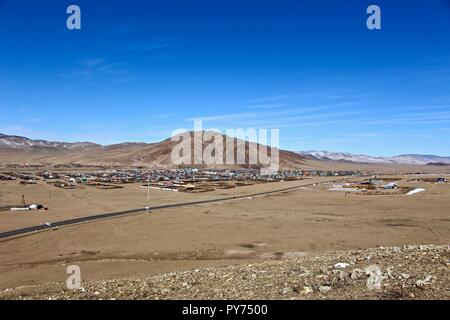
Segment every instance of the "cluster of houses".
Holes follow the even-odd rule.
[[[417,181],[429,183],[444,184],[448,183],[448,179],[444,177],[440,177],[436,178],[432,177],[423,177],[421,178],[417,178],[409,180],[407,181]]]
[[[397,182],[386,182],[385,180],[381,179],[372,178],[364,181],[359,184],[362,186],[363,186],[368,189],[372,189],[381,188],[385,190],[390,190],[399,188]]]
[[[17,179],[7,174],[0,174],[0,181],[13,181]]]
[[[64,173],[43,172],[38,174],[45,180],[60,179],[70,183],[78,183],[85,184],[90,182],[107,183],[136,183],[169,181],[173,183],[178,183],[188,180],[192,182],[211,181],[228,181],[232,180],[245,181],[277,181],[297,179],[308,176],[333,176],[360,175],[360,172],[344,171],[315,171],[293,170],[286,170],[280,171],[273,175],[262,175],[258,169],[226,169],[204,170],[193,168],[186,168],[184,169],[172,169],[168,170],[158,169],[143,170],[145,169],[115,170],[95,171],[87,173],[78,172]]]
[[[281,170],[272,175],[264,175],[257,169],[203,169],[193,168],[171,169],[137,169],[119,169],[99,170],[87,172],[76,171],[66,172],[56,171],[58,172],[43,171],[33,175],[26,173],[4,173],[0,175],[0,179],[9,180],[20,179],[20,184],[35,184],[37,180],[42,180],[59,188],[68,189],[73,189],[80,185],[92,186],[104,189],[115,187],[121,188],[122,184],[138,183],[153,188],[164,190],[194,192],[201,192],[214,190],[218,188],[223,189],[258,183],[298,180],[306,177],[317,176],[361,176],[361,172],[357,171],[301,170]]]
[[[366,194],[389,194],[406,192],[409,189],[398,185],[398,178],[385,178],[381,179],[374,177],[368,179],[361,181],[348,182],[339,184],[333,184],[332,188],[327,189],[330,191],[343,191],[347,193]]]
[[[38,179],[34,176],[28,173],[18,172],[3,172],[0,176],[0,180],[5,181],[11,181],[19,179],[20,180],[20,184],[35,184]]]

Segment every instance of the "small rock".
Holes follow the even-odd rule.
[[[305,294],[309,294],[313,292],[313,291],[310,287],[304,286],[306,287],[303,287],[302,293]]]
[[[418,280],[416,283],[416,287],[420,288],[421,289],[425,289],[426,286],[432,282],[433,276],[429,275],[427,275],[424,280]]]
[[[347,281],[349,278],[349,274],[347,272],[341,271],[339,273],[339,281],[343,282],[347,282]]]
[[[328,293],[331,289],[331,287],[329,286],[320,286],[319,289],[320,292],[323,293]]]
[[[424,289],[426,285],[425,281],[421,280],[416,281],[416,285],[415,283],[416,287],[417,287],[421,289]]]
[[[343,263],[342,262],[335,264],[334,268],[335,267],[337,269],[344,269],[348,267],[350,265],[347,263]]]
[[[366,272],[361,269],[354,269],[351,274],[351,278],[352,280],[356,280],[366,278]]]

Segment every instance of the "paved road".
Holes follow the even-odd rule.
[[[285,188],[269,191],[245,195],[220,198],[190,202],[185,202],[173,204],[163,205],[126,210],[94,215],[82,217],[51,223],[51,225],[44,224],[10,231],[0,233],[0,239],[5,239],[45,230],[87,222],[103,219],[111,218],[135,213],[153,211],[161,209],[189,206],[233,200],[259,196],[288,191],[300,188],[314,185],[318,182],[298,186]],[[333,183],[344,180],[345,178],[331,181],[323,181]]]

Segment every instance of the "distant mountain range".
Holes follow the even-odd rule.
[[[106,166],[148,166],[166,168],[175,168],[171,160],[171,150],[177,142],[173,142],[170,138],[156,143],[135,143],[129,142],[104,146],[89,142],[78,142],[72,143],[41,140],[35,140],[20,136],[0,134],[0,164],[46,164],[51,165],[60,164]],[[285,169],[302,167],[313,165],[308,160],[323,162],[326,161],[351,163],[374,164],[434,165],[445,166],[450,165],[450,157],[410,154],[391,157],[378,157],[340,152],[316,151],[305,151],[295,152],[280,150],[280,167]],[[211,165],[207,167],[236,167],[225,165],[219,166]],[[248,142],[247,144],[246,156],[248,161]],[[238,167],[245,167],[248,165],[240,165]]]
[[[307,158],[313,160],[343,161],[357,163],[382,164],[396,164],[419,165],[427,165],[432,164],[441,165],[450,164],[450,157],[446,157],[433,155],[407,154],[390,157],[377,157],[359,154],[355,154],[342,152],[316,151],[301,151],[297,153]]]
[[[43,140],[33,140],[22,136],[6,135],[0,133],[0,147],[7,148],[15,149],[38,148],[44,148],[55,149],[70,150],[83,149],[93,147],[99,147],[100,145],[94,143],[86,142],[67,143],[65,142],[54,142]]]
[[[133,143],[129,142],[104,146],[98,144],[87,142],[65,143],[67,142],[55,142],[43,140],[35,140],[24,137],[10,135],[0,134],[0,164],[58,165],[108,166],[129,167],[139,167],[176,168],[171,159],[171,153],[173,148],[178,142],[171,141],[170,138],[160,142],[154,143]],[[280,162],[280,167],[285,168],[297,168],[304,164],[305,158],[295,152],[279,150]],[[232,165],[202,165],[203,167],[212,168],[248,167],[248,157],[249,143],[246,141],[246,164]],[[234,152],[236,152],[237,139],[235,139]],[[261,167],[252,163],[251,167]],[[254,146],[258,144],[250,143]],[[226,153],[224,149],[224,159]]]

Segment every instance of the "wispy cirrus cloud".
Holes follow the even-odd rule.
[[[272,109],[286,107],[290,105],[283,103],[271,103],[273,104],[268,103],[266,104],[254,104],[247,106],[246,107],[246,108],[251,109]]]
[[[265,127],[275,127],[279,128],[296,127],[303,125],[305,123],[314,123],[319,124],[319,122],[336,121],[336,123],[348,121],[356,115],[363,113],[363,111],[351,110],[335,111],[335,109],[330,110],[330,106],[320,106],[322,107],[298,108],[289,110],[277,111],[272,111],[262,110],[258,112],[251,112],[226,114],[189,118],[184,121],[194,121],[199,120],[212,123],[219,126],[228,126]]]
[[[446,123],[450,123],[450,111],[440,111],[438,112],[427,112],[409,113],[396,115],[392,115],[388,117],[364,121],[365,123],[374,125],[389,124],[393,125],[410,124],[423,124]]]
[[[252,118],[257,116],[261,114],[262,113],[251,112],[253,113],[240,113],[226,114],[216,115],[206,116],[196,117],[185,119],[185,120],[190,122],[195,121],[219,121],[234,120],[238,120]]]
[[[78,79],[86,81],[113,82],[126,82],[130,81],[134,78],[130,70],[125,63],[109,62],[103,58],[88,58],[80,60],[76,64],[76,66],[59,74],[62,77],[68,79]]]
[[[252,99],[245,102],[250,105],[266,104],[271,105],[281,104],[286,105],[293,103],[297,103],[307,101],[311,102],[311,99],[318,99],[325,100],[331,102],[341,101],[351,102],[355,100],[360,99],[366,98],[369,96],[366,94],[357,93],[346,91],[336,91],[330,90],[328,91],[315,88],[311,89],[305,89],[300,92],[271,95],[263,97]]]

